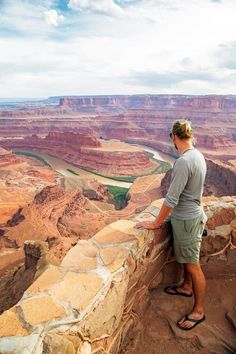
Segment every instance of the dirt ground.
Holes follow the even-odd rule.
[[[150,292],[151,301],[149,306],[142,321],[143,327],[143,332],[138,336],[138,340],[134,340],[125,351],[125,353],[145,354],[143,353],[154,354],[223,354],[236,354],[236,331],[231,319],[229,317],[236,319],[236,277],[228,279],[207,279],[207,286],[205,304],[206,321],[189,331],[183,331],[176,326],[177,321],[191,311],[193,299],[174,295],[175,296],[167,295],[164,291],[164,286]]]

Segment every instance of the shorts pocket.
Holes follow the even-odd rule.
[[[184,226],[185,232],[186,232],[193,237],[201,236],[204,229],[207,218],[204,212],[203,214],[196,218],[195,219],[187,220],[184,221]]]
[[[180,263],[195,263],[199,262],[199,259],[201,242],[195,242],[192,244],[187,246],[183,245],[178,245],[180,244],[174,245],[174,247],[176,260]]]
[[[191,234],[192,231],[194,227],[196,221],[195,220],[195,219],[191,220],[184,220],[184,229],[186,233]]]
[[[194,244],[189,246],[183,247],[181,247],[181,253],[182,257],[187,258],[185,259],[190,259],[196,257],[197,254],[198,256],[198,244],[196,243]]]

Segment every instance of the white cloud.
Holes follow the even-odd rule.
[[[9,31],[12,35],[21,36],[21,35],[33,37],[34,36],[44,36],[53,31],[53,27],[55,27],[64,20],[64,16],[59,14],[56,10],[48,10],[47,5],[53,5],[52,1],[47,0],[47,4],[46,5],[46,1],[40,1],[35,4],[29,1],[20,1],[11,0],[13,1],[5,2],[2,6],[0,0],[0,36],[4,37],[1,32],[1,28],[3,28],[5,36],[6,36],[5,30]],[[51,26],[45,26],[45,21],[50,25]]]
[[[40,12],[42,8],[37,9],[31,3],[21,2],[17,3],[13,1],[8,1],[10,2],[5,2],[2,6],[0,10],[0,24],[6,29],[10,29],[10,31],[15,31],[17,35],[25,32],[28,33],[35,33],[36,27],[38,32],[42,30],[42,26],[44,24],[41,18],[41,14]]]
[[[112,1],[104,0],[70,0],[70,7],[81,11],[66,11],[63,26],[56,26],[62,19],[63,9],[50,11],[46,0],[40,5],[33,5],[32,1],[26,6],[26,0],[17,5],[16,0],[11,0],[4,10],[0,12],[0,23],[9,28],[24,34],[24,36],[6,36],[0,31],[0,47],[3,48],[0,58],[0,97],[14,96],[42,97],[54,95],[90,94],[174,93],[199,94],[216,93],[236,93],[235,66],[231,59],[235,58],[236,48],[235,18],[236,4],[235,0],[225,0],[217,4],[212,1],[200,0],[144,0],[128,2],[120,7]],[[46,12],[50,26],[45,26],[45,18],[41,15]],[[218,47],[224,43],[231,43],[227,52],[225,47]],[[51,6],[56,9],[56,3],[51,2]],[[111,16],[99,16],[98,13],[105,14]]]
[[[45,20],[48,25],[58,26],[58,24],[64,21],[64,17],[63,15],[59,15],[57,11],[53,9],[45,11],[44,12]]]
[[[114,3],[113,0],[70,0],[68,4],[68,7],[75,10],[83,10],[108,15],[115,15],[113,16],[121,15],[123,11],[122,11],[121,7]]]

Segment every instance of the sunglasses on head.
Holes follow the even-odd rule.
[[[173,133],[171,131],[169,134],[170,139],[171,138],[172,138]]]

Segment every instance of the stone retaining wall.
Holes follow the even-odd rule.
[[[159,213],[160,201],[155,201],[146,210],[131,220],[121,220],[114,222],[97,233],[94,237],[87,241],[82,240],[67,253],[60,266],[49,265],[25,292],[23,297],[14,307],[3,313],[0,317],[0,353],[31,354],[74,354],[109,353],[113,354],[122,353],[127,341],[142,331],[141,319],[149,300],[148,289],[157,287],[162,281],[170,280],[170,276],[176,276],[176,264],[172,256],[172,250],[169,240],[171,235],[168,222],[158,232],[158,243],[150,248],[150,241],[154,236],[154,231],[138,230],[134,229],[134,225],[140,220],[154,220],[155,216]],[[221,257],[234,252],[229,264],[235,256],[236,220],[236,199],[231,197],[206,202],[205,207],[208,217],[209,237],[203,243],[203,256],[204,264],[208,264],[211,257]]]

